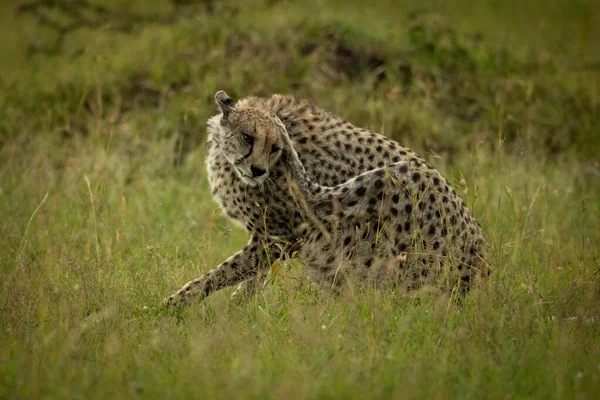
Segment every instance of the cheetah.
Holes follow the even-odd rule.
[[[189,282],[165,301],[170,307],[190,303],[193,298],[200,300],[222,288],[239,284],[237,293],[251,290],[273,261],[293,253],[305,265],[309,277],[324,289],[339,289],[349,282],[373,282],[379,286],[398,287],[408,292],[429,284],[448,289],[458,288],[465,293],[475,277],[490,274],[485,259],[487,244],[480,226],[457,193],[441,174],[413,151],[382,135],[353,125],[305,100],[286,95],[274,95],[268,98],[250,97],[235,102],[222,90],[214,96],[221,113],[208,120],[208,153],[206,163],[212,195],[226,216],[246,229],[252,237],[244,248],[204,275]]]

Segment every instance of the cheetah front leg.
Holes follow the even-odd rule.
[[[200,277],[189,282],[166,300],[166,304],[171,307],[177,307],[184,304],[189,304],[194,298],[200,301],[207,297],[213,292],[249,279],[255,278],[261,266],[266,259],[265,254],[271,244],[270,241],[261,240],[258,236],[253,236],[247,245],[240,251],[226,260],[217,267]]]
[[[263,279],[266,274],[267,268],[263,269],[261,277],[257,276],[253,278],[248,279],[240,283],[239,284],[231,295],[230,300],[234,302],[241,303],[252,298],[262,289],[263,284]]]

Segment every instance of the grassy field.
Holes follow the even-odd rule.
[[[24,2],[1,2],[0,16],[0,399],[25,398],[466,398],[599,398],[600,380],[600,8],[595,1],[434,1],[378,2],[367,8],[354,2],[211,1],[175,6],[176,1],[96,1],[105,8],[23,7]],[[424,294],[417,302],[396,293],[364,289],[342,298],[320,296],[295,266],[287,264],[261,294],[247,304],[228,303],[228,289],[175,314],[163,308],[162,299],[242,247],[248,236],[223,218],[209,194],[204,166],[205,121],[217,112],[211,97],[220,88],[235,96],[288,92],[307,98],[357,124],[383,132],[423,154],[459,187],[492,244],[493,276],[458,304],[445,295]]]

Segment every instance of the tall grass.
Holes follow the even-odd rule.
[[[284,2],[216,3],[213,15],[203,7],[188,9],[172,24],[141,23],[130,32],[117,32],[109,25],[75,32],[52,54],[25,51],[27,44],[46,45],[52,34],[29,14],[10,18],[14,5],[3,4],[2,30],[16,35],[0,44],[0,217],[0,398],[113,398],[117,397],[290,398],[595,398],[600,391],[600,211],[598,73],[594,68],[599,10],[592,1],[534,4],[483,2],[467,9],[464,2],[372,6],[368,11],[356,4],[337,5],[315,2],[311,5]],[[259,296],[245,304],[227,302],[228,289],[175,314],[163,308],[162,299],[242,247],[248,237],[222,217],[208,190],[204,166],[204,123],[216,111],[210,97],[220,88],[239,96],[285,91],[306,97],[359,125],[382,131],[426,156],[460,190],[491,241],[493,275],[458,304],[444,294],[425,294],[415,301],[399,293],[365,288],[343,297],[323,297],[309,283],[298,266],[288,263]],[[104,2],[110,9],[150,13],[135,2]],[[156,8],[170,13],[170,2]]]

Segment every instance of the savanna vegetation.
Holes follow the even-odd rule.
[[[380,1],[363,4],[357,1],[181,0],[133,1],[119,0],[31,0],[0,3],[0,398],[476,398],[598,398],[600,383],[600,7],[595,0]],[[216,266],[246,242],[248,236],[225,219],[209,194],[204,166],[205,120],[218,112],[211,97],[222,88],[235,97],[287,92],[306,98],[356,124],[382,132],[415,149],[451,179],[481,223],[492,246],[492,277],[458,302],[444,293],[424,293],[416,300],[395,292],[366,288],[341,297],[324,296],[313,288],[294,262],[284,263],[259,296],[244,304],[229,303],[227,289],[203,302],[173,313],[161,301],[189,280]]]

